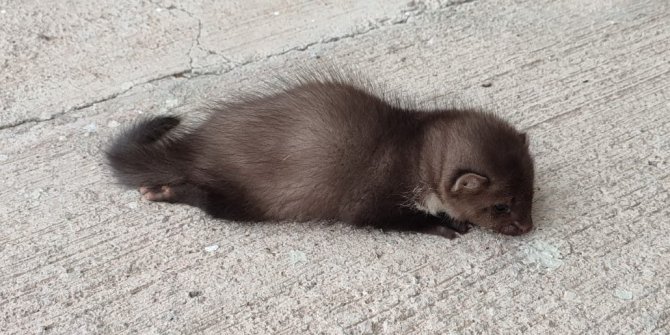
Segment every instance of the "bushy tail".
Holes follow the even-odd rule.
[[[133,126],[117,137],[112,145],[106,152],[107,159],[119,181],[123,184],[131,187],[164,185],[184,182],[185,176],[183,172],[188,165],[190,153],[184,140],[170,134],[173,129],[180,124],[180,118],[172,116],[161,116],[143,120]]]

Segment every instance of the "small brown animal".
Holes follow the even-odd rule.
[[[343,81],[311,79],[272,94],[252,96],[234,102],[218,103],[212,108],[206,121],[196,128],[180,132],[180,118],[173,116],[154,117],[143,121],[119,136],[107,152],[107,157],[121,184],[139,188],[145,199],[188,204],[200,207],[214,217],[240,221],[289,221],[333,220],[391,230],[423,232],[453,238],[468,231],[471,223],[509,235],[519,235],[530,231],[533,226],[531,216],[534,170],[526,136],[493,114],[467,109],[441,109],[426,111],[403,108],[385,101],[364,88]]]

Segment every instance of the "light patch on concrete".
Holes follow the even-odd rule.
[[[536,264],[549,269],[553,269],[557,268],[563,264],[563,261],[559,249],[545,241],[539,240],[535,240],[520,247],[524,257],[523,262],[527,264]]]
[[[84,131],[88,134],[96,133],[97,131],[97,127],[96,123],[89,123],[91,124],[87,124],[84,128]]]
[[[289,256],[289,260],[291,264],[306,263],[308,259],[307,260],[307,256],[303,251],[297,250],[290,250],[288,256]]]
[[[179,99],[167,99],[165,102],[165,107],[169,109],[178,106],[180,102]]]

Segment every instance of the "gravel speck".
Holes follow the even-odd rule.
[[[218,250],[219,246],[220,245],[214,244],[206,247],[205,246],[205,251],[208,252],[213,252],[217,250]]]
[[[618,289],[614,291],[614,296],[622,300],[631,300],[633,297],[633,293],[630,291],[622,289]]]

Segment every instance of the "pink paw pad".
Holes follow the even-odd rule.
[[[139,190],[145,200],[152,201],[168,201],[174,197],[174,193],[170,187],[166,185],[162,186],[142,186]]]

